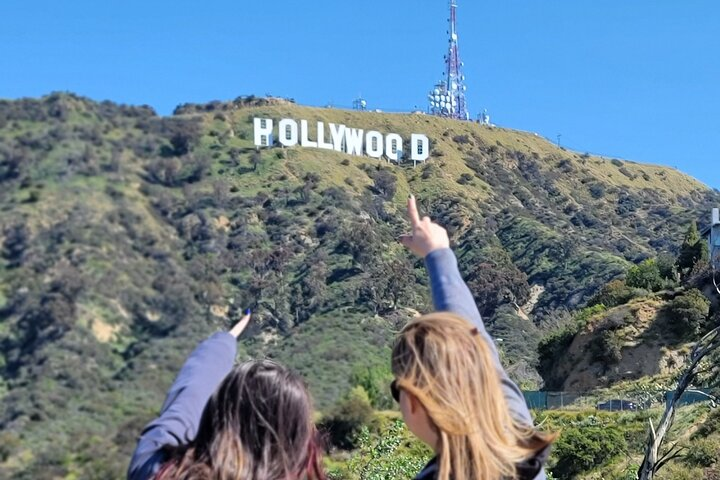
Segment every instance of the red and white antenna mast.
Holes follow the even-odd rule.
[[[430,106],[429,110],[431,114],[446,117],[462,120],[470,120],[465,97],[465,78],[462,72],[463,64],[460,59],[458,45],[458,39],[456,22],[457,0],[450,0],[449,37],[449,48],[444,58],[446,67],[444,77],[429,94]]]

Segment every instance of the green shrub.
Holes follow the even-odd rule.
[[[473,175],[467,173],[463,173],[460,177],[457,182],[462,185],[465,185],[471,183],[473,179]]]
[[[638,289],[634,289],[628,286],[624,280],[613,280],[602,287],[598,293],[590,299],[587,306],[592,306],[601,304],[609,308],[627,303],[628,301],[637,296]]]
[[[416,439],[412,439],[402,420],[396,419],[388,428],[384,428],[376,435],[372,435],[366,427],[361,429],[356,439],[359,449],[348,464],[349,477],[361,480],[376,480],[413,478],[425,465],[430,458],[431,452]],[[334,475],[331,471],[331,478],[343,478]]]
[[[618,364],[622,358],[621,350],[622,348],[622,340],[616,331],[610,330],[606,330],[594,339],[592,343],[592,349],[593,359],[601,362],[607,365]]]
[[[707,317],[709,313],[710,302],[698,289],[691,289],[684,294],[677,297],[669,303],[666,309],[671,318],[671,324],[675,332],[681,336],[695,336],[699,334],[705,325]]]
[[[16,432],[12,431],[5,431],[0,433],[0,462],[5,462],[10,456],[14,454],[17,449],[21,446],[21,442],[20,437]]]
[[[702,467],[710,467],[714,465],[720,456],[720,443],[716,440],[706,439],[702,439],[692,442],[689,446],[687,452],[684,457],[683,462],[691,466]]]
[[[656,478],[676,480],[710,480],[714,477],[705,476],[703,470],[700,468],[688,468],[688,466],[682,463],[669,463],[667,466],[662,468]]]
[[[653,291],[660,290],[663,286],[663,281],[656,260],[652,259],[648,259],[635,266],[631,267],[626,276],[625,283],[630,287],[637,288],[641,288]]]
[[[697,431],[693,434],[692,438],[701,438],[706,437],[716,432],[720,432],[720,409],[715,409],[710,412],[705,420],[699,427]]]
[[[598,199],[602,198],[605,194],[605,187],[600,183],[593,183],[589,185],[589,191],[591,195],[594,199]]]
[[[597,314],[607,311],[606,305],[594,305],[582,309],[577,312],[574,316],[574,320],[579,330],[585,326],[590,318]]]
[[[564,429],[553,447],[551,466],[552,475],[560,479],[569,479],[576,478],[579,474],[599,466],[621,453],[627,450],[627,444],[621,430],[617,427],[607,425],[599,426],[568,427]]]
[[[361,386],[365,391],[373,408],[382,410],[389,409],[394,407],[394,401],[391,396],[389,385],[394,378],[391,371],[388,362],[380,365],[356,369],[353,373],[351,379],[352,384]]]
[[[625,167],[620,167],[619,170],[621,173],[632,180],[633,180],[638,176],[631,172]]]
[[[357,447],[356,438],[362,427],[368,424],[372,417],[373,411],[368,394],[361,386],[356,386],[335,406],[327,418],[323,419],[321,424],[322,428],[328,432],[330,441],[335,446],[345,449],[352,449]]]
[[[453,137],[453,141],[459,144],[467,144],[472,143],[472,141],[468,135],[457,135]]]

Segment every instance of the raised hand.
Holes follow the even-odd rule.
[[[228,333],[232,335],[233,337],[238,338],[242,333],[245,329],[249,323],[251,316],[251,311],[248,309],[245,316],[242,317],[232,328]]]
[[[415,197],[411,195],[408,201],[408,205],[407,209],[412,229],[411,233],[400,236],[399,241],[414,253],[423,258],[431,252],[438,249],[449,248],[449,238],[445,229],[439,225],[433,222],[426,216],[420,219],[417,208]]]

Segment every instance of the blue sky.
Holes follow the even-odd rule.
[[[0,5],[0,98],[37,97],[56,90],[71,91],[99,100],[152,105],[161,114],[170,114],[178,103],[231,99],[244,94],[291,96],[302,104],[348,106],[361,93],[373,108],[403,111],[425,106],[426,93],[441,76],[447,39],[447,0],[277,1],[90,1],[4,0]],[[715,0],[563,0],[459,0],[458,31],[468,88],[468,101],[473,117],[486,107],[496,125],[537,132],[575,150],[676,167],[715,188],[720,188],[720,148],[716,147],[720,123],[720,3]]]

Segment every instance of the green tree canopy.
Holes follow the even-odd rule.
[[[685,276],[689,273],[698,262],[705,262],[709,259],[705,243],[701,238],[695,221],[692,221],[685,235],[677,260],[677,267],[680,273]]]

